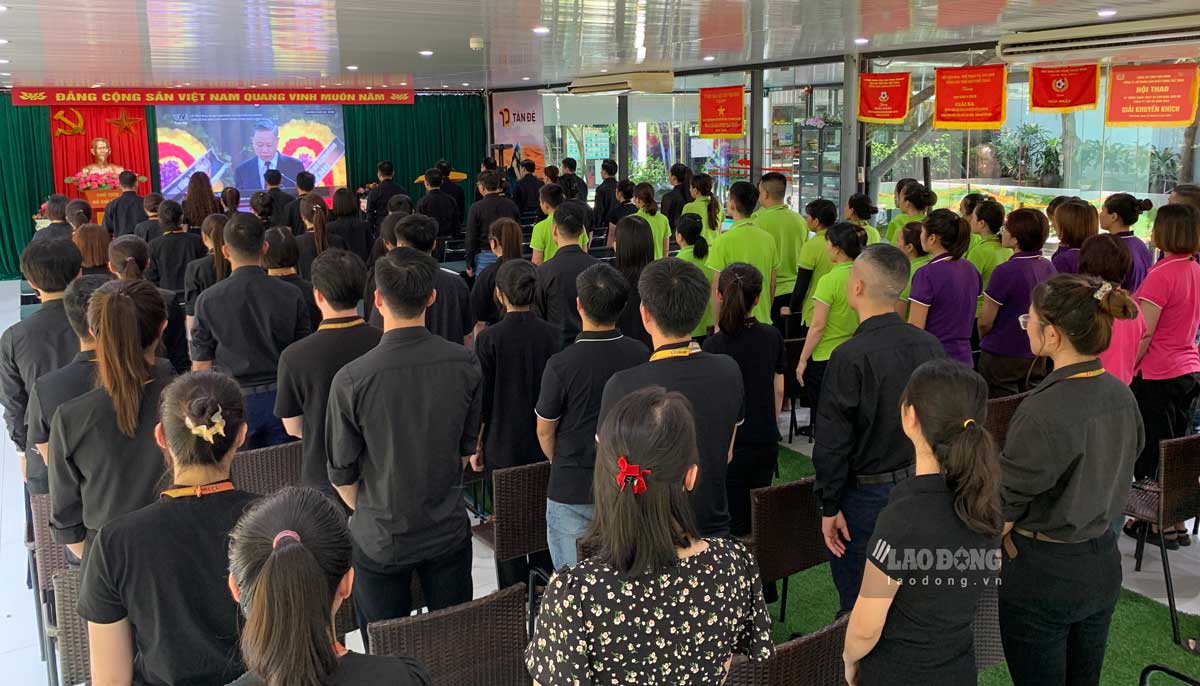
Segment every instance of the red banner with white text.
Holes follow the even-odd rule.
[[[123,105],[135,106],[238,105],[412,105],[415,93],[412,89],[344,89],[288,89],[140,88],[82,88],[14,87],[12,91],[12,104],[19,106],[53,106],[58,105],[80,107]]]
[[[911,73],[861,73],[859,79],[859,103],[858,120],[867,123],[894,124],[902,123],[908,115],[911,80]]]
[[[1030,111],[1042,113],[1067,113],[1085,110],[1094,110],[1098,106],[1100,70],[1099,64],[1085,65],[1045,66],[1031,66],[1029,75]]]
[[[1004,65],[986,65],[980,66],[935,69],[934,129],[1001,129],[1005,121],[1007,95],[1006,84],[1006,69]]]
[[[1148,127],[1152,128],[1187,127],[1196,119],[1198,94],[1200,96],[1200,65],[1190,64],[1120,66],[1110,67],[1105,122],[1108,127]]]

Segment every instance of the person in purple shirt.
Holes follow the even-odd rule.
[[[982,289],[981,277],[974,265],[964,258],[970,243],[970,229],[966,221],[949,209],[939,209],[929,214],[924,223],[921,234],[922,247],[932,256],[928,263],[914,273],[909,297],[910,307],[908,321],[916,327],[924,329],[938,338],[948,357],[972,367],[971,337],[975,319],[976,304]]]
[[[1048,236],[1049,224],[1047,217],[1040,210],[1025,208],[1009,212],[1002,235],[1002,244],[1015,251],[1010,259],[996,267],[984,293],[983,305],[978,322],[981,344],[978,371],[988,383],[989,397],[996,398],[1022,393],[1037,385],[1046,375],[1046,357],[1035,357],[1025,331],[1020,327],[1019,317],[1028,312],[1033,290],[1038,284],[1055,276],[1057,272],[1051,261],[1041,256],[1041,250]]]
[[[1141,213],[1153,209],[1153,203],[1148,199],[1139,200],[1126,193],[1116,193],[1106,199],[1099,214],[1099,226],[1106,231],[1123,239],[1132,256],[1132,266],[1121,285],[1126,290],[1132,292],[1137,290],[1154,261],[1150,250],[1144,241],[1135,235],[1130,227],[1136,224]]]
[[[1086,239],[1098,233],[1099,225],[1098,213],[1094,206],[1080,199],[1073,198],[1058,206],[1055,211],[1054,224],[1060,243],[1060,247],[1051,258],[1053,265],[1059,273],[1078,273],[1079,250]]]

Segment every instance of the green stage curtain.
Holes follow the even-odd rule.
[[[0,97],[0,279],[20,278],[20,254],[31,237],[34,229],[32,216],[37,213],[44,198],[54,192],[48,107],[13,107],[10,93],[2,93]]]
[[[158,151],[156,109],[152,106],[145,106],[145,128],[148,139],[148,146],[150,157],[150,168],[146,175],[150,181],[152,192],[161,193],[161,188],[158,159]]]
[[[477,95],[417,95],[414,105],[343,106],[344,122],[347,141],[347,168],[349,185],[352,189],[376,182],[376,164],[382,160],[391,160],[396,167],[395,181],[409,192],[415,200],[424,195],[424,188],[411,182],[440,159],[447,159],[456,170],[467,174],[467,179],[460,183],[470,204],[480,160],[487,152],[485,98]]]

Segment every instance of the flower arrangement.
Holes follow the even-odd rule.
[[[366,196],[368,193],[379,185],[378,183],[371,183],[361,187],[356,188],[356,194],[361,198]]]
[[[85,173],[81,171],[73,176],[64,179],[64,183],[76,185],[80,191],[95,190],[106,190],[119,188],[119,173],[114,172],[96,173]],[[147,177],[138,175],[138,182],[143,183],[147,181]]]

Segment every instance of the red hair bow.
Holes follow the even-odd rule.
[[[639,465],[633,464],[629,464],[625,456],[621,456],[618,461],[619,472],[615,479],[623,492],[626,484],[629,480],[633,480],[633,491],[636,496],[645,492],[647,487],[644,476],[651,474],[651,470],[647,469],[641,469]]]

